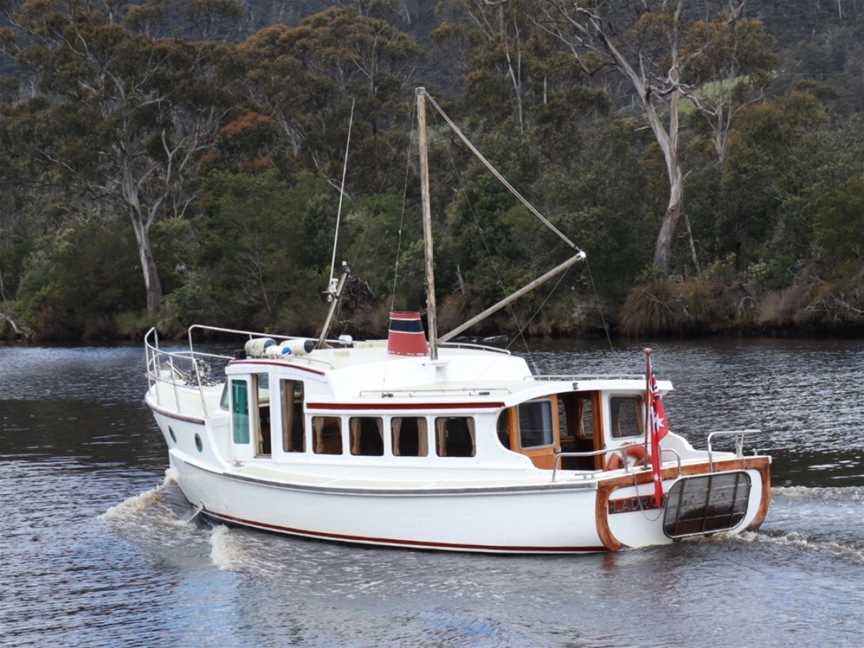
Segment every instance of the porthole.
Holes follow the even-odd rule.
[[[196,433],[194,438],[196,447],[199,452],[203,452],[203,443],[201,438],[200,435]]]
[[[175,444],[177,443],[177,439],[175,434],[172,428],[169,426],[168,430],[171,438]]]

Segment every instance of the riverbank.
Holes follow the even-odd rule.
[[[511,313],[503,311],[471,328],[471,336],[483,337],[524,335],[531,338],[562,337],[641,339],[648,337],[682,338],[759,336],[776,337],[864,337],[864,272],[844,273],[841,279],[825,279],[813,268],[802,271],[789,286],[774,287],[753,272],[733,272],[727,267],[714,267],[695,277],[665,276],[646,277],[618,298],[604,298],[581,290],[561,291],[552,299],[537,306],[529,297]],[[114,312],[107,308],[95,313],[82,306],[79,310],[73,305],[61,311],[45,303],[0,302],[0,344],[64,344],[138,342],[152,325],[157,327],[163,340],[184,339],[188,325],[198,321],[228,327],[316,336],[327,305],[310,297],[305,307],[287,308],[272,316],[262,315],[248,321],[210,309],[187,313],[177,308],[175,299],[167,298],[156,318],[139,309]],[[334,330],[361,339],[385,337],[391,300],[386,296],[346,299]],[[453,329],[489,304],[458,294],[444,296],[438,309],[439,333]]]

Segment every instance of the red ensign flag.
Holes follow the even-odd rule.
[[[655,489],[655,503],[658,508],[662,506],[663,500],[663,489],[661,471],[662,464],[660,442],[669,431],[669,426],[662,398],[658,388],[650,353],[646,354],[648,373],[648,392],[647,396],[649,423],[648,429],[650,434],[652,471]]]

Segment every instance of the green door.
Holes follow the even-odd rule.
[[[247,384],[245,380],[231,380],[232,408],[233,440],[235,444],[248,444],[250,440],[249,417],[248,388]]]

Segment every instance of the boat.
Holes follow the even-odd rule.
[[[650,352],[642,375],[541,375],[533,373],[525,359],[498,347],[461,342],[458,336],[472,325],[585,256],[579,248],[571,259],[444,336],[437,333],[425,121],[427,99],[456,128],[423,88],[417,90],[427,289],[426,326],[417,311],[392,311],[387,339],[359,341],[347,336],[328,337],[332,317],[350,269],[344,263],[341,277],[329,285],[330,313],[317,339],[195,324],[188,329],[188,350],[165,350],[154,328],[144,338],[148,386],[145,398],[167,446],[171,473],[197,514],[217,522],[326,541],[420,549],[509,554],[565,554],[608,551],[666,544],[692,536],[739,533],[762,525],[770,502],[770,455],[743,454],[744,438],[754,430],[715,431],[707,436],[706,449],[695,449],[684,437],[669,430],[661,398],[673,388],[669,381],[655,379]],[[244,350],[234,356],[203,351],[194,344],[205,335],[237,336]],[[712,447],[721,438],[734,442],[734,452]],[[224,378],[209,370],[217,362],[224,366]]]

